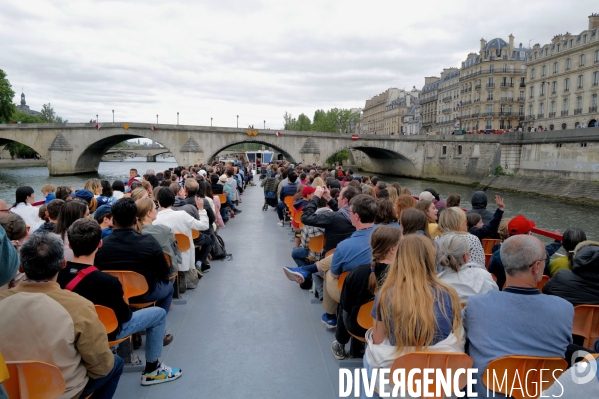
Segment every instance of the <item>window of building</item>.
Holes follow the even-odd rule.
[[[558,62],[554,62],[553,67],[553,73],[558,73],[559,67],[559,66]]]
[[[566,59],[566,70],[570,70],[571,68],[571,58],[567,58],[569,59]]]
[[[558,93],[557,92],[557,81],[554,81],[553,84],[552,90],[552,94]]]
[[[543,96],[545,95],[546,87],[545,83],[543,82],[541,85],[541,91],[540,95]]]
[[[458,152],[457,150],[458,155],[462,155],[462,145],[458,145],[458,150],[457,148]]]
[[[563,104],[563,111],[566,112],[569,110],[569,101],[566,97],[566,99],[564,99]]]
[[[536,73],[535,68],[532,68],[531,71],[531,79],[535,79],[536,75]]]
[[[579,65],[581,67],[585,66],[585,54],[581,54],[579,58],[580,58]]]
[[[595,71],[593,75],[593,86],[595,86],[599,85],[599,71]]]
[[[561,44],[558,43],[557,46],[557,52],[559,52],[561,48]]]
[[[562,130],[566,130],[567,128],[567,124],[566,123],[562,123]]]
[[[586,33],[583,37],[583,43],[587,43],[588,39],[588,35]]]
[[[542,68],[542,75],[540,76],[546,76],[546,65],[543,65]]]
[[[584,81],[584,77],[583,75],[579,75],[578,78],[578,87],[579,89],[583,88]]]
[[[489,67],[489,72],[492,73],[494,72],[494,66],[492,63]]]
[[[534,58],[536,61],[537,57],[537,53],[535,50],[534,54]]]
[[[552,123],[549,127],[549,130],[552,130],[550,131],[554,130],[554,126]],[[557,147],[561,147],[561,144],[556,144]]]
[[[573,48],[574,44],[573,38],[572,40],[571,38],[569,42],[570,44],[570,48]]]
[[[549,48],[547,46],[545,49],[545,56],[549,55],[548,54],[548,52]]]
[[[502,67],[502,72],[507,72],[508,68],[507,70],[507,64],[503,64]]]
[[[551,103],[551,111],[554,115],[556,112],[556,103],[557,102],[553,101]]]
[[[492,122],[491,120],[487,120],[486,123],[486,129],[488,130],[492,129]]]
[[[520,105],[522,106],[519,106],[519,116],[524,116],[524,106]]]
[[[592,107],[597,107],[598,101],[598,96],[597,94],[593,94],[591,98],[592,101],[591,102]]]
[[[578,96],[576,102],[577,100],[576,104],[576,108],[580,110],[581,108],[582,110],[582,103],[583,99],[582,96]]]
[[[488,105],[487,108],[487,113],[488,115],[492,115],[493,111],[493,107],[492,105]]]
[[[540,103],[539,113],[543,115],[545,114],[545,105],[542,101],[542,103]]]
[[[529,106],[529,114],[531,117],[534,113],[534,107],[531,103]]]
[[[523,64],[520,69],[521,69],[521,73],[524,73],[526,70],[526,66]]]
[[[447,151],[447,147],[445,146],[446,145],[442,146],[442,155],[446,155]]]
[[[488,94],[487,101],[492,101],[494,98],[494,94],[493,92],[489,92]]]
[[[531,86],[530,89],[530,98],[533,98],[534,96],[534,86]]]
[[[583,147],[587,147],[587,143],[580,143],[580,146]]]
[[[571,79],[567,78],[565,80],[564,92],[565,90],[566,92],[570,90],[570,80]]]

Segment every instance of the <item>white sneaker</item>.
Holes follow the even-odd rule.
[[[276,224],[280,227],[283,227],[284,226],[283,222],[279,221],[281,222],[279,222]]]

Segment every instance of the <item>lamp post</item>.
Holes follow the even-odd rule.
[[[177,125],[179,125],[179,112],[177,112]]]
[[[237,129],[238,127],[238,121],[239,115],[237,115]]]
[[[211,126],[212,128],[212,123],[213,119],[211,116],[210,120],[211,118]]]
[[[114,124],[114,108],[112,111],[113,121]]]
[[[99,120],[98,115],[99,114],[96,114],[96,123],[100,123],[99,122],[98,118]]]
[[[157,125],[159,123],[158,120],[158,114],[156,115],[157,119]]]
[[[264,121],[264,130],[265,128],[265,119]]]

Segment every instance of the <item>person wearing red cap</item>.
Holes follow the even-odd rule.
[[[302,190],[302,198],[301,198],[294,202],[294,208],[299,211],[303,209],[306,204],[311,200],[314,194],[315,190],[316,189],[310,186],[305,186]]]
[[[530,234],[535,224],[533,221],[527,219],[522,215],[518,215],[510,220],[508,224],[508,233],[510,236]],[[505,270],[500,255],[500,251],[498,248],[493,254],[489,262],[488,271],[497,277],[497,284],[500,290],[502,290],[506,280]],[[561,242],[557,240],[545,246],[546,254],[544,274],[549,276],[549,264],[551,256],[561,247]]]

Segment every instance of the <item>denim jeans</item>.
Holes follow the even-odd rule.
[[[202,246],[195,249],[195,262],[199,261],[204,264],[208,263],[207,262],[207,257],[211,250],[215,239],[212,233],[206,233],[202,232],[202,233],[198,239],[194,240],[194,244]]]
[[[171,305],[174,288],[172,282],[170,281],[167,283],[159,281],[156,285],[154,290],[151,295],[144,299],[144,302],[150,302],[157,301],[156,304],[159,307],[163,309],[168,313]]]
[[[287,207],[285,203],[281,201],[277,204],[276,209],[280,222],[284,220],[285,210]]]
[[[367,396],[362,382],[360,389],[361,389],[361,397],[362,399],[369,398],[373,398],[377,399],[380,398],[379,394],[375,391],[373,389],[373,395],[371,396]],[[372,377],[372,369],[368,363],[366,357],[367,356],[364,356],[363,361],[363,365],[364,367],[367,371],[368,380],[370,381]],[[386,389],[386,393],[390,390]]]
[[[146,340],[145,357],[147,362],[153,362],[158,361],[162,354],[163,342],[166,329],[166,312],[160,307],[151,307],[138,310],[132,313],[132,318],[127,322],[122,325],[122,329],[116,339],[120,339],[137,332],[146,331]]]
[[[306,249],[302,247],[299,247],[292,250],[291,256],[297,265],[298,266],[303,266],[308,264],[308,263],[305,258],[307,258],[309,254],[309,250]]]
[[[118,356],[114,354],[114,366],[107,376],[96,379],[89,378],[88,382],[80,396],[80,398],[86,398],[93,393],[92,399],[111,399],[114,395],[119,382],[119,380],[123,371],[124,361]]]

